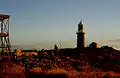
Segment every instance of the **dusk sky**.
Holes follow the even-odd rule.
[[[33,45],[40,48],[53,48],[54,43],[55,44],[59,45],[61,39],[61,43],[62,47],[75,47],[76,45],[76,36],[77,26],[80,20],[84,21],[86,36],[86,46],[93,41],[97,42],[101,45],[103,45],[103,44],[112,46],[118,49],[120,49],[120,6],[120,0],[1,0],[0,3],[0,13],[3,14],[9,14],[10,16],[10,29],[11,41],[12,45]]]

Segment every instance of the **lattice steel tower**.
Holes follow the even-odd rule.
[[[10,39],[9,34],[9,20],[10,16],[9,15],[1,14],[0,15],[0,46],[1,52],[8,52],[10,56],[11,54],[11,47],[9,37]]]

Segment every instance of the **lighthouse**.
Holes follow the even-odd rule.
[[[77,49],[82,50],[84,49],[85,45],[85,39],[84,26],[83,21],[81,20],[78,25],[78,30],[76,34],[77,34]]]

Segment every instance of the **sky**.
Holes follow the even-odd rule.
[[[112,46],[118,49],[120,49],[120,30],[119,32],[120,26],[120,4],[119,6],[120,0],[1,0],[0,3],[0,13],[2,14],[6,14],[10,15],[10,32],[11,38],[10,36],[11,44],[14,45],[23,45],[28,47],[28,45],[32,47],[45,48],[53,48],[54,43],[55,44],[60,45],[60,39],[61,41],[61,47],[75,47],[76,45],[76,36],[77,26],[81,19],[82,20],[83,20],[85,28],[86,46],[90,44],[93,41],[97,42],[100,45],[107,45]]]

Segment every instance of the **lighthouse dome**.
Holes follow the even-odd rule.
[[[83,25],[84,24],[82,20],[81,20],[78,25]]]

